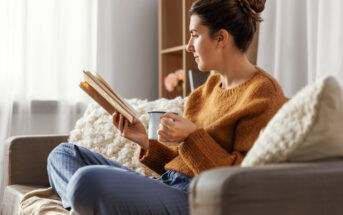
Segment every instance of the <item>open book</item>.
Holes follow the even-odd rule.
[[[120,112],[131,124],[135,116],[137,119],[140,115],[135,111],[133,107],[131,106],[115,92],[99,74],[94,71],[83,71],[83,79],[85,80],[80,83],[80,87],[91,97],[111,115],[116,111]]]

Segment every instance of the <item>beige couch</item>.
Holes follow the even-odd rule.
[[[190,202],[191,214],[212,214],[245,215],[250,214],[259,215],[278,214],[307,215],[328,214],[332,215],[343,214],[343,160],[337,159],[332,161],[305,163],[283,164],[268,165],[260,167],[248,168],[232,167],[216,169],[204,172],[194,179],[191,185]],[[8,183],[5,190],[3,203],[1,209],[2,215],[17,214],[19,202],[25,193],[35,189],[49,186],[46,168],[46,160],[49,153],[56,145],[67,140],[67,136],[19,136],[9,138],[6,143],[8,163],[7,172],[5,172]]]

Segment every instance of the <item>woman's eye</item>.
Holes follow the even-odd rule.
[[[198,35],[191,34],[191,37],[194,38],[198,37]]]

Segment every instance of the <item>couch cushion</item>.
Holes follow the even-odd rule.
[[[7,215],[18,214],[19,204],[25,194],[33,190],[39,189],[45,187],[40,186],[24,185],[9,185],[11,186],[7,186],[4,192],[4,197],[1,209],[1,214],[3,215]]]
[[[242,166],[254,166],[278,162],[289,161],[308,161],[328,158],[338,156],[343,156],[343,92],[335,78],[331,77],[327,77],[304,88],[282,107],[272,119],[261,133],[253,146],[242,163]]]

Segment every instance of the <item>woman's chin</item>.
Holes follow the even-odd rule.
[[[208,68],[203,66],[204,65],[198,64],[198,69],[203,72],[208,71],[210,70]]]

